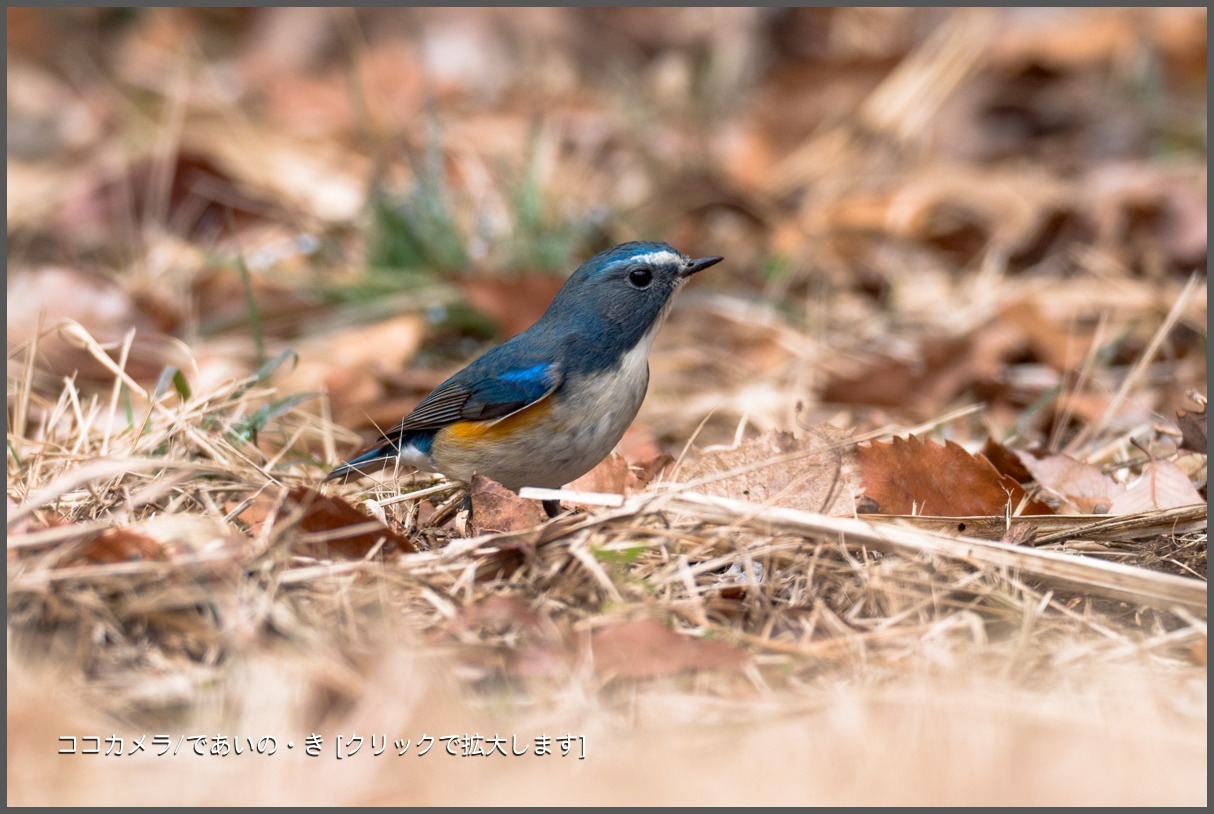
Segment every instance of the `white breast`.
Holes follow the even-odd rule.
[[[588,375],[578,380],[561,406],[562,422],[569,429],[563,436],[551,439],[549,451],[554,465],[553,481],[563,485],[586,473],[610,453],[633,421],[645,397],[649,377],[648,354],[656,333],[656,327],[611,369]]]

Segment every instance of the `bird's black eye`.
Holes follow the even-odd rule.
[[[633,268],[629,271],[628,278],[630,284],[637,288],[642,289],[646,288],[651,284],[653,277],[652,271],[648,267],[639,266]]]

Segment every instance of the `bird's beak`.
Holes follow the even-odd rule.
[[[690,260],[684,267],[681,276],[687,278],[716,264],[722,261],[725,258],[718,256]]]

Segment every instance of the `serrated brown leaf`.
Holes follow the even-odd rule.
[[[1145,466],[1141,478],[1113,500],[1110,510],[1110,514],[1124,514],[1167,509],[1205,502],[1200,494],[1180,468],[1168,461],[1153,461]]]
[[[321,544],[324,548],[318,552],[321,556],[334,554],[355,559],[364,557],[382,539],[386,538],[386,546],[394,545],[404,553],[416,550],[407,539],[389,528],[380,521],[362,512],[341,497],[324,495],[308,487],[298,486],[290,489],[285,499],[285,504],[278,515],[275,525],[291,523],[300,530],[314,534],[332,533],[331,537],[326,537]],[[351,534],[344,533],[347,528],[372,524],[372,529]]]
[[[749,659],[745,652],[725,642],[697,640],[678,634],[652,618],[610,625],[596,630],[591,637],[591,647],[596,673],[640,678],[664,676],[688,670],[717,669],[739,669]]]
[[[743,440],[736,449],[710,451],[682,466],[676,473],[677,480],[683,483],[718,475],[743,467],[754,467],[750,471],[709,482],[696,488],[701,493],[827,514],[852,515],[859,488],[853,460],[853,448],[847,431],[828,425],[821,425],[810,430],[801,438],[788,431],[770,432],[755,438]],[[768,465],[762,463],[794,453],[805,453],[805,457]]]
[[[1043,487],[1059,494],[1075,505],[1080,513],[1107,513],[1116,498],[1124,492],[1123,487],[1095,466],[1066,455],[1056,454],[1038,457],[1026,452],[1016,452],[1017,457],[1035,480]]]
[[[516,494],[495,481],[475,473],[470,486],[472,507],[471,521],[474,535],[491,533],[512,532],[532,528],[548,519],[539,501],[521,498]]]
[[[954,442],[947,441],[943,444],[912,437],[896,438],[889,442],[878,442],[856,448],[856,458],[866,496],[875,500],[884,514],[911,514],[945,516],[987,516],[1003,514],[1009,505],[1015,511],[1027,495],[1014,479],[1003,475],[982,455],[973,455]],[[1028,501],[1021,514],[1050,514],[1050,508],[1037,501]]]

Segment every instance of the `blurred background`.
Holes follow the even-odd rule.
[[[177,364],[199,390],[250,371],[284,345],[303,357],[284,390],[328,390],[336,423],[362,432],[391,423],[460,363],[534,321],[566,275],[593,252],[624,239],[666,240],[689,254],[725,254],[727,262],[691,286],[655,356],[654,389],[630,448],[676,443],[713,410],[704,439],[732,438],[740,417],[761,428],[789,426],[800,409],[862,427],[925,419],[977,398],[996,428],[1058,441],[1109,404],[1097,389],[1037,403],[1063,384],[1096,341],[1109,365],[1126,365],[1141,352],[1189,274],[1206,269],[1206,45],[1204,9],[161,9],[29,9],[8,10],[8,304],[10,349],[64,316],[110,344],[137,327],[127,369],[144,381]],[[1204,298],[1185,311],[1168,347],[1174,361],[1190,358],[1204,329]],[[108,372],[47,341],[48,384],[74,369],[108,384]],[[1193,358],[1192,379],[1164,383],[1138,411],[1175,407],[1204,376],[1204,360]]]

